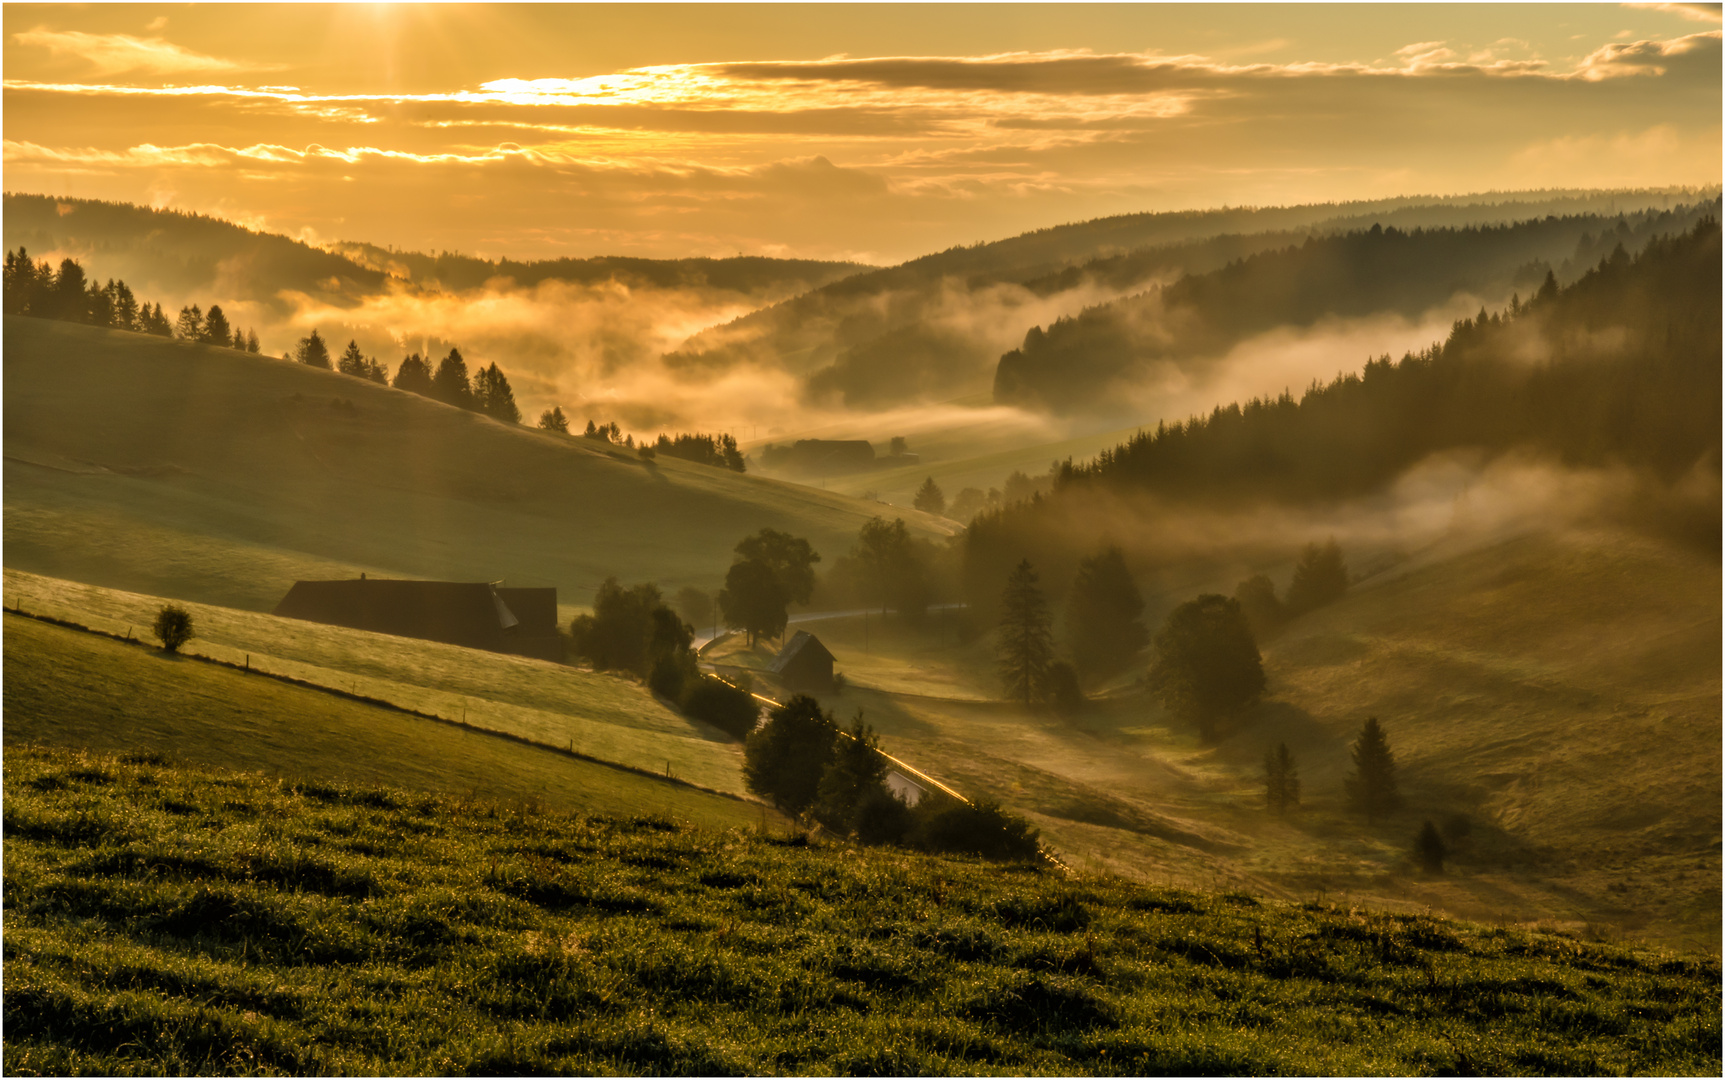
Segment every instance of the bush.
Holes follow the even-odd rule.
[[[714,677],[703,676],[688,687],[682,706],[683,712],[690,717],[712,725],[740,740],[748,737],[758,722],[759,706],[746,689],[740,689]]]
[[[891,844],[902,844],[915,823],[914,813],[903,800],[882,786],[866,793],[856,804],[853,818],[856,838],[862,843],[870,845]]]
[[[164,605],[159,611],[152,628],[155,635],[161,640],[163,648],[170,653],[175,653],[194,636],[193,623],[190,613],[184,609],[175,605]]]
[[[995,803],[986,800],[968,804],[930,797],[920,803],[915,812],[916,822],[908,837],[910,845],[929,851],[972,854],[995,860],[1027,860],[1035,858],[1040,850],[1038,832],[1024,819],[1005,811]]]

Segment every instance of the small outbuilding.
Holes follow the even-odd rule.
[[[552,588],[504,588],[492,583],[448,582],[363,578],[297,582],[275,609],[275,615],[406,637],[433,640],[466,647],[560,661],[564,659],[563,642],[557,626],[556,590]]]
[[[767,670],[787,688],[820,691],[831,691],[833,687],[833,670],[835,659],[828,649],[813,635],[805,631],[797,631]]]

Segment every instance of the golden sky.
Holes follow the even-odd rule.
[[[1064,222],[1134,211],[1536,188],[1718,184],[1721,172],[1720,15],[1718,5],[157,5],[5,5],[4,180],[6,190],[116,199],[210,213],[313,240],[343,239],[496,256],[758,254],[891,261]]]

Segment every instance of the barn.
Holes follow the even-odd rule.
[[[770,666],[768,671],[788,688],[829,691],[833,688],[833,673],[834,657],[816,637],[805,631],[797,631]]]
[[[564,660],[563,640],[557,629],[556,588],[507,588],[491,583],[375,579],[362,576],[356,579],[296,582],[274,611],[276,615],[345,627],[557,661]]]

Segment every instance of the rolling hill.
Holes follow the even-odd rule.
[[[565,605],[583,605],[605,576],[711,588],[720,583],[738,539],[767,525],[809,538],[819,552],[840,553],[880,507],[843,496],[666,458],[649,464],[619,447],[510,426],[403,392],[291,363],[122,332],[9,316],[5,318],[5,558],[8,566],[62,578],[250,610],[270,610],[295,580],[369,574],[556,586]],[[952,523],[904,511],[914,529],[939,534],[952,531]]]

